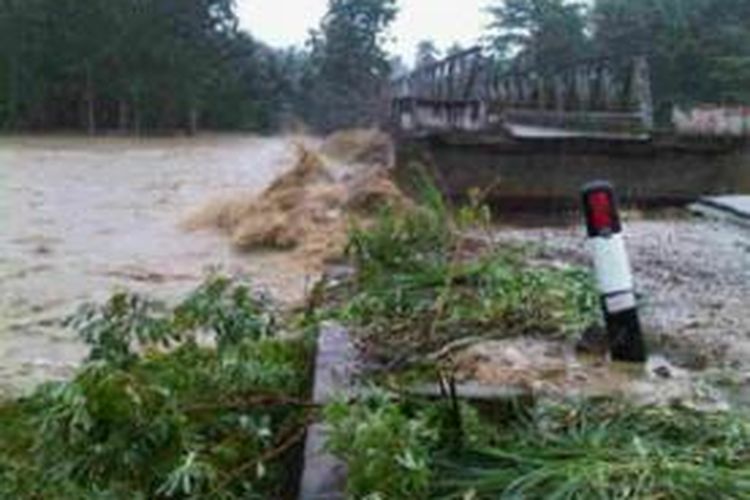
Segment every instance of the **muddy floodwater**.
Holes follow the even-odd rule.
[[[294,154],[292,139],[220,136],[195,139],[164,139],[0,138],[0,394],[28,389],[39,381],[66,376],[85,353],[73,334],[60,326],[60,321],[84,302],[105,299],[112,291],[124,289],[147,293],[167,300],[197,284],[213,268],[232,274],[247,273],[281,300],[296,300],[305,287],[305,269],[284,260],[284,255],[236,255],[223,237],[210,233],[187,233],[179,225],[188,213],[213,198],[257,192],[287,168]]]

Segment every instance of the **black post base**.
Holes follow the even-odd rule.
[[[648,356],[640,323],[637,308],[615,313],[606,313],[605,317],[606,321],[611,354],[614,361],[628,362],[633,363],[646,363]]]

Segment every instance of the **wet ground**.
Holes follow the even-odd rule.
[[[668,217],[642,218],[626,221],[625,234],[637,287],[642,302],[641,315],[652,343],[663,347],[676,343],[683,344],[681,356],[683,363],[697,369],[718,363],[731,367],[750,367],[750,231],[734,225],[691,216],[686,212],[673,211]],[[504,229],[499,236],[501,240],[531,242],[537,247],[539,260],[591,265],[583,230],[575,225],[566,228]]]
[[[305,287],[305,271],[279,255],[237,256],[221,236],[213,233],[185,233],[179,226],[188,213],[213,198],[258,192],[288,167],[295,154],[289,139],[221,136],[196,139],[160,139],[0,138],[0,393],[28,388],[43,380],[67,375],[85,353],[72,333],[61,328],[58,322],[85,301],[102,300],[114,290],[125,288],[167,299],[196,285],[212,267],[234,274],[247,273],[282,300],[298,300]]]
[[[463,353],[460,362],[467,378],[485,385],[531,386],[540,384],[562,392],[605,393],[628,393],[641,400],[669,402],[673,399],[720,403],[739,400],[750,404],[750,243],[750,230],[736,225],[692,216],[685,210],[670,210],[669,213],[657,215],[629,214],[625,227],[626,238],[641,303],[641,317],[653,357],[645,367],[620,367],[600,358],[588,358],[576,355],[571,343],[521,340],[517,343],[491,342],[476,346]],[[524,228],[504,226],[497,231],[497,241],[530,244],[536,259],[546,264],[560,265],[571,264],[590,266],[584,232],[578,223],[551,228],[547,227]]]

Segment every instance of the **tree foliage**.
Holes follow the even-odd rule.
[[[432,40],[423,40],[417,44],[416,63],[416,68],[423,67],[433,64],[439,60],[441,55],[440,51]]]
[[[593,38],[597,51],[602,54],[645,54],[651,61],[657,110],[663,115],[672,103],[721,102],[750,102],[750,25],[746,22],[750,17],[750,2],[741,0],[597,0],[592,14]]]
[[[0,5],[0,126],[9,129],[87,129],[92,133],[102,128],[129,131],[182,128],[194,132],[200,125],[213,128],[262,128],[272,125],[275,113],[292,92],[286,54],[277,53],[238,30],[233,0],[4,0]]]
[[[202,128],[263,130],[274,127],[290,116],[299,116],[315,126],[327,129],[348,125],[371,124],[380,109],[379,99],[391,69],[382,46],[387,28],[396,15],[395,0],[332,0],[318,31],[313,33],[307,50],[273,50],[239,29],[233,0],[1,0],[0,5],[0,128],[12,130],[59,129],[96,131],[117,129],[124,132],[183,129],[192,133]]]
[[[750,3],[746,0],[596,0],[589,7],[580,2],[560,0],[500,0],[489,9],[494,20],[487,36],[507,68],[524,69],[535,67],[551,69],[591,56],[620,56],[647,55],[651,63],[656,109],[660,119],[668,118],[673,103],[750,103],[750,42]]]
[[[494,19],[490,26],[490,40],[494,49],[504,61],[514,60],[516,66],[524,67],[533,66],[557,66],[580,57],[588,52],[588,42],[585,31],[586,24],[585,11],[583,3],[571,3],[564,0],[503,0],[488,9]]]
[[[387,55],[383,48],[388,28],[397,15],[396,0],[330,0],[328,10],[318,30],[313,32],[309,44],[311,52],[310,68],[307,77],[307,88],[311,89],[307,99],[307,120],[325,130],[347,126],[372,125],[382,110],[382,94],[389,77],[391,69]]]
[[[294,488],[294,448],[301,444],[308,414],[306,402],[309,346],[305,340],[279,340],[272,310],[246,287],[222,278],[212,278],[174,308],[128,293],[116,294],[104,304],[85,306],[70,322],[91,348],[89,358],[73,379],[40,387],[31,397],[0,405],[0,499],[180,499],[287,498]]]

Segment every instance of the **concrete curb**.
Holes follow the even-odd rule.
[[[357,352],[346,329],[336,323],[327,323],[322,326],[318,339],[315,365],[313,399],[316,404],[325,404],[337,397],[352,396],[356,391],[354,382],[355,376],[360,370]],[[325,451],[326,431],[325,424],[317,423],[309,427],[305,445],[303,470],[298,500],[336,500],[345,498],[346,476],[346,465]]]

